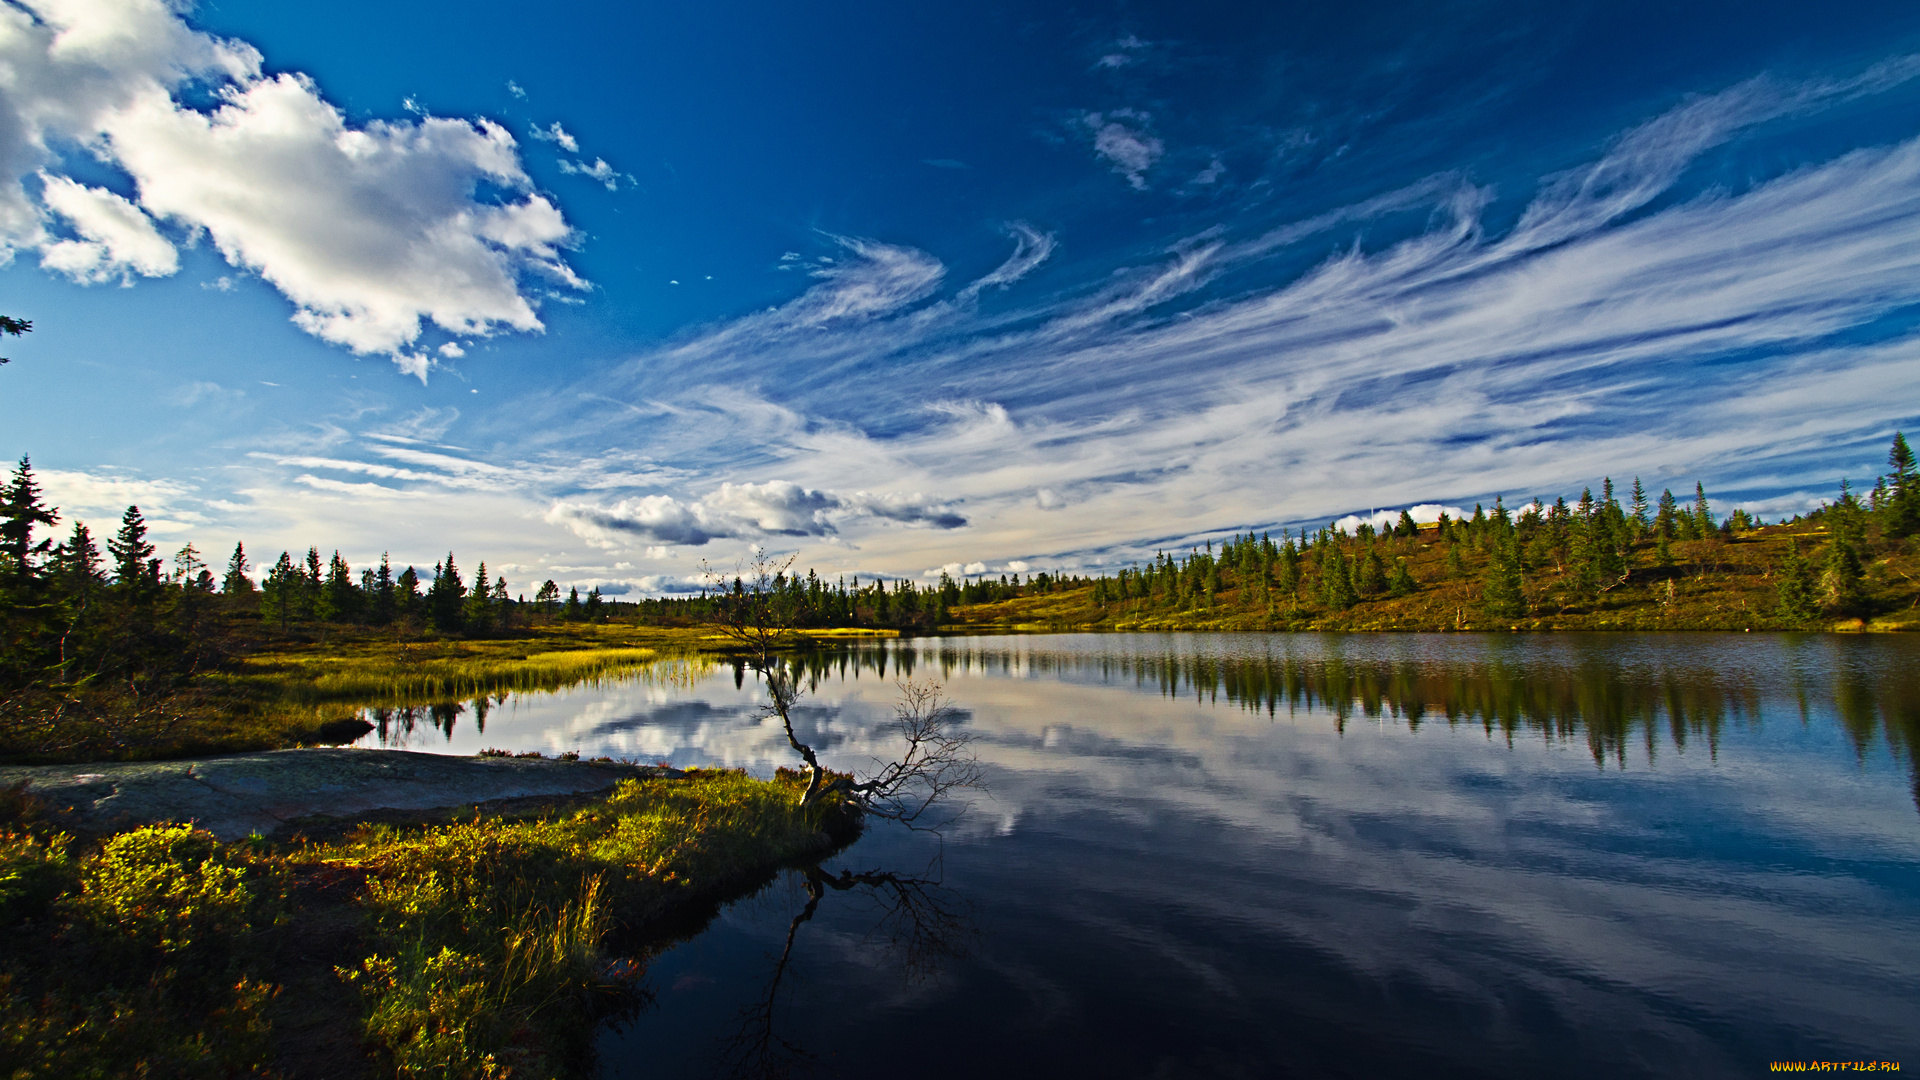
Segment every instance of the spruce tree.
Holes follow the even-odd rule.
[[[1417,584],[1410,572],[1407,559],[1402,557],[1395,560],[1394,568],[1388,583],[1389,594],[1394,597],[1402,597],[1412,594],[1417,588]]]
[[[1783,621],[1797,625],[1811,620],[1817,613],[1818,603],[1812,569],[1802,554],[1797,539],[1791,539],[1788,554],[1779,569],[1776,608],[1778,617]]]
[[[1648,499],[1640,478],[1636,476],[1633,485],[1628,519],[1631,524],[1632,533],[1635,538],[1645,533],[1649,526],[1648,510],[1649,506]]]
[[[435,577],[426,595],[427,614],[435,627],[443,631],[455,631],[460,629],[467,590],[455,564],[453,555],[450,551],[444,564],[437,565]]]
[[[130,595],[147,595],[157,583],[158,560],[154,559],[154,545],[146,541],[147,527],[138,506],[129,506],[123,515],[121,526],[115,537],[108,541],[108,549],[114,561],[116,585]]]
[[[1489,561],[1483,576],[1482,591],[1482,607],[1488,616],[1501,619],[1518,617],[1525,614],[1526,608],[1523,589],[1523,581],[1515,546],[1517,538],[1510,534],[1494,534],[1488,540]]]
[[[36,526],[51,526],[57,521],[57,510],[45,505],[40,488],[33,476],[29,458],[23,455],[4,491],[0,491],[0,568],[17,583],[25,583],[35,575],[34,557],[51,549],[52,540],[33,543],[32,534]]]
[[[383,626],[392,622],[397,614],[396,584],[390,561],[389,553],[383,552],[378,569],[374,572],[367,598],[368,619],[374,625]]]
[[[1916,472],[1915,456],[1901,432],[1896,432],[1889,454],[1889,463],[1894,471],[1890,478],[1892,482],[1887,511],[1883,516],[1882,534],[1889,539],[1899,539],[1920,533],[1920,473]]]
[[[476,571],[474,587],[466,597],[462,613],[466,627],[470,632],[485,633],[492,630],[494,621],[493,603],[488,582],[486,564],[482,560]]]
[[[1357,584],[1357,592],[1364,596],[1375,596],[1386,590],[1388,584],[1386,570],[1377,549],[1370,544],[1365,556],[1361,563]]]
[[[1418,524],[1411,516],[1410,511],[1402,509],[1395,529],[1396,535],[1403,537],[1415,537],[1418,533]]]
[[[300,596],[305,587],[304,577],[293,562],[289,553],[283,552],[266,576],[261,592],[261,617],[270,621],[277,621],[284,631],[299,616]]]
[[[1696,498],[1692,513],[1695,521],[1695,527],[1700,538],[1710,538],[1717,528],[1702,483],[1696,482]]]
[[[255,586],[250,576],[250,569],[243,542],[237,542],[222,582],[222,592],[231,597],[251,595],[255,590]]]
[[[1863,598],[1862,588],[1863,572],[1861,551],[1865,538],[1865,513],[1847,481],[1843,480],[1840,499],[1823,510],[1828,532],[1828,540],[1821,581],[1822,600],[1836,613],[1848,613],[1858,608]]]
[[[1321,563],[1321,599],[1326,606],[1335,610],[1345,610],[1350,608],[1358,601],[1348,560],[1339,546],[1335,545]]]

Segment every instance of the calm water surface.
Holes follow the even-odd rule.
[[[800,714],[806,737],[840,768],[891,755],[884,724],[900,676],[940,678],[976,736],[992,789],[938,837],[879,827],[813,875],[793,871],[652,961],[650,1006],[600,1038],[604,1076],[690,1076],[814,1069],[818,1074],[1209,1076],[1758,1076],[1776,1060],[1891,1060],[1920,1071],[1920,815],[1911,748],[1920,735],[1920,638],[1750,635],[1381,636],[1237,634],[928,638],[823,654]],[[370,744],[469,753],[490,746],[770,769],[791,760],[777,729],[759,720],[754,679],[727,666],[667,665],[615,684],[383,715]]]

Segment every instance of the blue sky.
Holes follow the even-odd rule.
[[[0,374],[0,454],[31,454],[57,505],[101,530],[137,501],[169,550],[188,540],[220,559],[241,539],[259,560],[314,544],[363,566],[383,552],[426,566],[450,548],[528,591],[544,579],[634,593],[676,588],[760,545],[830,573],[926,578],[942,569],[1096,569],[1242,529],[1319,524],[1354,512],[1569,494],[1607,474],[1685,490],[1703,479],[1721,507],[1791,514],[1883,469],[1886,441],[1920,411],[1920,11],[1900,4],[1713,4],[1035,5],[453,5],[219,3],[184,9],[145,0],[17,0],[0,8],[0,310],[35,321]]]

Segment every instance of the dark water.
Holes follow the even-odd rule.
[[[921,640],[823,655],[802,719],[831,764],[854,767],[889,752],[881,725],[901,674],[942,679],[976,735],[992,789],[940,838],[880,827],[812,876],[792,871],[651,964],[652,1006],[599,1042],[607,1077],[733,1075],[810,1069],[822,1075],[1381,1076],[1754,1076],[1774,1061],[1887,1061],[1920,1070],[1920,824],[1912,749],[1920,734],[1920,638],[1745,635],[1115,635]],[[469,752],[486,744],[770,769],[789,760],[776,731],[754,719],[755,683],[724,667],[660,671],[633,683],[490,703],[454,714],[388,717],[388,742]]]

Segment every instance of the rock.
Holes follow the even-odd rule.
[[[567,761],[528,757],[461,757],[402,751],[345,748],[286,750],[177,761],[92,763],[83,765],[0,767],[0,787],[23,783],[74,831],[103,832],[158,822],[192,822],[229,841],[255,834],[271,837],[292,823],[317,819],[351,820],[517,799],[570,796],[607,790],[625,778],[676,778],[682,774],[666,767]]]

